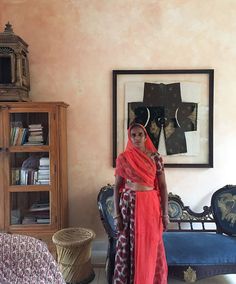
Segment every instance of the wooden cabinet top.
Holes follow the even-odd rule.
[[[68,107],[69,105],[67,103],[63,102],[39,102],[33,101],[35,102],[0,102],[0,107],[8,107],[6,106],[13,107],[24,107],[22,108],[29,107],[36,107],[41,108],[39,107],[53,106],[57,105],[63,107]]]

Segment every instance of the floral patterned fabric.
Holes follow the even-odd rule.
[[[123,218],[124,230],[118,234],[118,237],[116,247],[115,267],[113,284],[134,284],[134,249],[135,235],[134,231],[135,215],[135,192],[131,190],[127,190],[123,189],[121,194],[120,205],[122,217]]]
[[[162,226],[158,208],[160,204],[157,202],[158,196],[155,190],[143,192],[136,192],[124,187],[121,193],[120,202],[120,206],[124,227],[123,231],[118,233],[118,237],[116,245],[115,270],[114,273],[113,284],[135,284],[167,284],[167,278],[168,270],[166,260],[165,251],[162,238],[162,230]],[[143,209],[140,213],[144,218],[143,222],[137,219],[137,214],[136,210],[137,205],[143,207]],[[148,214],[149,221],[145,218],[145,210]],[[137,242],[138,242],[139,249],[135,252],[135,247],[137,250]]]
[[[41,241],[29,236],[13,234],[0,233],[0,283],[3,284],[65,284],[65,282],[55,260],[48,250],[46,244]]]

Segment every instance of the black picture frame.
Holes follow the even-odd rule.
[[[192,120],[197,122],[195,131],[185,132],[186,140],[186,152],[172,155],[161,153],[164,159],[165,167],[176,168],[213,168],[213,104],[214,82],[214,69],[178,69],[176,70],[113,70],[113,93],[112,91],[113,102],[113,168],[115,165],[117,155],[123,151],[126,143],[127,130],[130,110],[130,106],[136,101],[138,96],[143,96],[144,90],[147,90],[147,86],[154,84],[154,87],[160,87],[161,85],[165,88],[173,84],[177,86],[180,93],[181,101],[185,107],[189,99],[195,107],[194,116],[195,121],[190,115]],[[165,144],[161,143],[166,147],[167,141],[166,130],[164,135]],[[172,96],[168,94],[167,104],[169,104],[168,100],[172,100]],[[143,105],[144,98],[140,101]],[[144,108],[150,108],[146,104]],[[159,140],[160,149],[162,148]]]

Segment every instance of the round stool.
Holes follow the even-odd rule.
[[[92,267],[91,260],[91,247],[92,241],[95,237],[95,234],[92,230],[84,228],[79,227],[75,228],[69,228],[63,229],[55,233],[52,238],[54,244],[56,245],[58,258],[58,262],[59,266],[64,278],[67,283],[85,284],[90,282],[94,279],[95,275]]]

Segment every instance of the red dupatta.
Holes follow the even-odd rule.
[[[118,175],[122,177],[146,186],[153,186],[155,185],[154,181],[156,176],[156,165],[154,161],[138,148],[134,146],[131,140],[131,126],[128,130],[128,140],[125,151],[119,155],[116,161],[116,166],[115,175]],[[145,133],[146,137],[145,145],[146,151],[156,152],[157,151],[150,138],[147,133],[146,129],[140,124],[134,124],[142,128]]]

